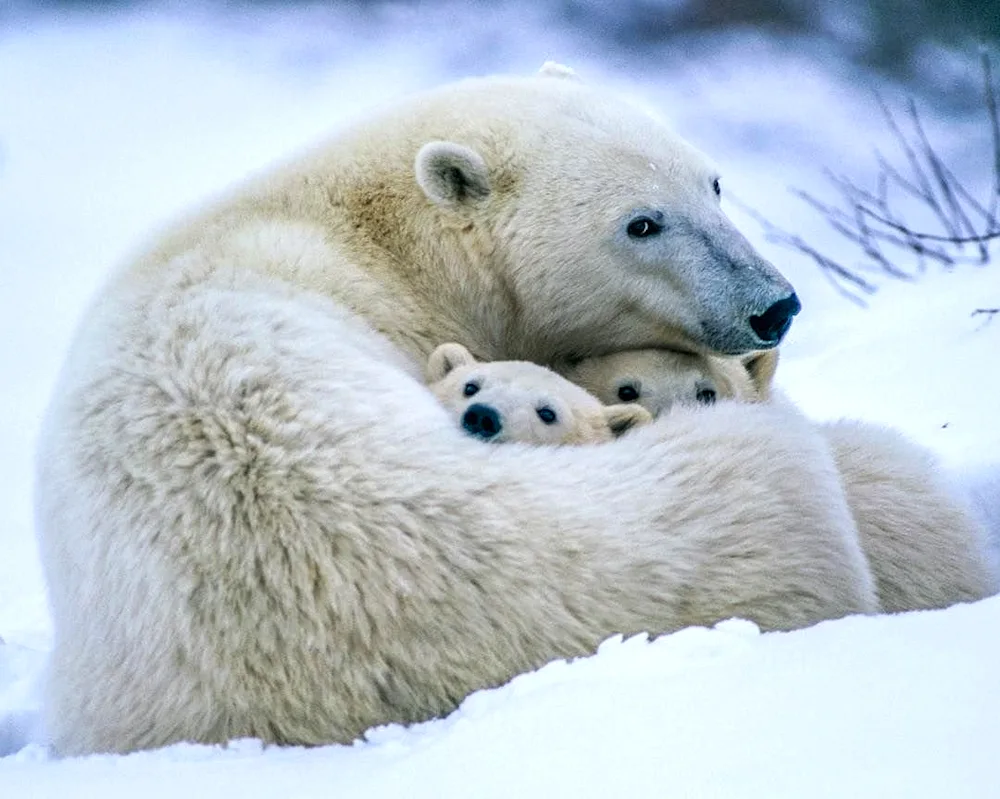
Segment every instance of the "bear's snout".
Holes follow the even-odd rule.
[[[462,422],[463,428],[472,435],[488,440],[492,439],[502,431],[502,423],[499,413],[493,408],[484,404],[477,403],[470,406],[463,415]]]
[[[801,304],[794,291],[791,295],[774,303],[761,316],[754,315],[750,317],[750,325],[763,343],[770,343],[780,341],[790,326],[792,319],[801,309]]]

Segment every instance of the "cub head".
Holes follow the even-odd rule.
[[[586,359],[559,370],[570,380],[585,388],[603,402],[635,402],[646,408],[654,417],[669,410],[673,404],[712,404],[718,399],[733,399],[745,402],[766,401],[769,397],[778,358],[778,350],[756,352],[740,357],[723,358],[664,350],[635,350]]]
[[[533,363],[521,361],[479,362],[461,344],[447,343],[437,348],[428,359],[427,374],[430,389],[468,434],[492,442],[515,441],[538,444],[578,444],[608,441],[637,426],[652,421],[649,412],[641,406],[632,404],[604,405],[588,392],[548,369]]]

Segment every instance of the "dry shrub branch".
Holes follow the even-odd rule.
[[[807,192],[793,188],[792,192],[823,216],[832,229],[850,241],[861,257],[854,266],[822,253],[798,235],[787,232],[741,202],[740,206],[763,226],[769,239],[797,250],[810,257],[843,295],[864,306],[864,297],[878,290],[872,276],[880,273],[897,279],[912,280],[927,269],[928,262],[949,268],[961,263],[989,263],[992,245],[1000,236],[1000,119],[991,58],[984,48],[980,55],[986,113],[990,127],[992,150],[988,167],[993,176],[989,195],[984,201],[976,198],[939,156],[928,137],[914,101],[908,101],[901,121],[880,96],[876,98],[904,165],[897,166],[879,150],[874,154],[879,168],[874,188],[866,188],[827,169],[824,173],[840,197],[834,202],[826,202]],[[919,224],[910,222],[898,206],[916,208],[924,221]]]

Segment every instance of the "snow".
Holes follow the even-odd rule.
[[[221,747],[184,745],[123,757],[50,759],[39,724],[39,684],[52,635],[32,532],[32,452],[38,424],[74,325],[108,269],[176,214],[231,182],[402,93],[462,74],[503,69],[527,72],[551,57],[645,99],[721,163],[726,191],[845,261],[844,242],[785,190],[789,183],[823,193],[823,164],[862,178],[872,169],[872,147],[892,149],[863,77],[815,50],[782,46],[751,33],[717,42],[702,57],[643,64],[559,31],[537,6],[507,4],[488,16],[441,3],[418,28],[409,5],[372,15],[352,6],[332,13],[309,7],[224,18],[191,12],[186,18],[158,10],[23,22],[0,32],[0,361],[5,378],[0,399],[0,741],[0,796],[304,796],[522,796],[993,797],[1000,795],[995,755],[1000,727],[1000,598],[924,614],[844,619],[788,634],[760,634],[747,622],[734,621],[656,639],[609,640],[594,657],[554,663],[492,691],[474,693],[451,717],[404,729],[396,726],[370,731],[363,743],[310,750],[269,748],[248,740]],[[742,229],[794,282],[805,305],[783,349],[778,384],[815,419],[851,416],[896,426],[933,450],[1000,539],[1000,319],[972,312],[1000,306],[1000,265],[932,272],[911,283],[885,281],[866,310],[849,305],[803,257],[769,243],[745,212],[727,207]],[[964,174],[974,174],[985,131],[971,120],[930,116],[929,133]]]
[[[179,744],[155,752],[51,761],[36,744],[0,761],[0,790],[8,797],[86,796],[163,798],[212,795],[252,797],[374,796],[495,797],[525,796],[870,797],[996,797],[995,745],[1000,738],[1000,698],[996,680],[1000,651],[994,632],[1000,615],[1000,597],[971,605],[894,617],[854,617],[791,633],[761,635],[750,621],[727,621],[712,629],[692,628],[648,642],[644,636],[606,641],[596,656],[567,663],[559,660],[495,690],[475,692],[452,716],[405,729],[395,725],[371,731],[363,744],[316,749],[264,748],[256,741],[237,741],[224,748]]]

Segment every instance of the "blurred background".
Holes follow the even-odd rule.
[[[963,90],[971,88],[958,75],[941,73],[941,58],[1000,38],[1000,4],[993,0],[776,0],[553,0],[549,2],[474,0],[462,3],[421,0],[5,0],[0,16],[6,25],[28,25],[41,20],[67,20],[84,15],[119,14],[155,9],[191,19],[212,16],[221,24],[237,27],[280,14],[307,15],[311,26],[336,30],[346,25],[373,31],[405,22],[416,36],[424,24],[430,29],[444,20],[479,24],[491,32],[491,46],[466,55],[473,67],[489,69],[502,65],[509,48],[519,37],[555,30],[566,36],[584,40],[609,62],[635,65],[678,53],[695,54],[721,38],[751,34],[786,43],[810,41],[829,55],[962,100]]]

